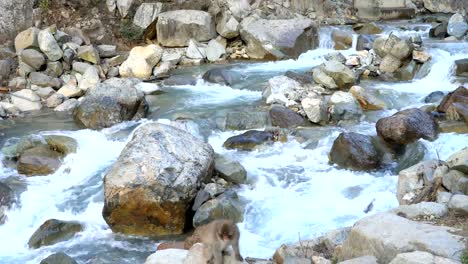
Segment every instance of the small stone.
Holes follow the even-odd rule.
[[[100,63],[100,59],[99,52],[91,45],[87,45],[89,46],[82,46],[78,48],[78,52],[77,54],[78,58],[79,58],[92,63],[94,64],[98,64]]]

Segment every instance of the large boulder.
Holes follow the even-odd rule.
[[[405,253],[401,253],[396,256],[389,264],[459,264],[459,262],[455,260],[436,256],[428,252],[420,251],[415,251],[413,252]]]
[[[156,123],[151,123],[138,128],[129,142],[117,160],[107,173],[104,179],[105,202],[102,215],[113,231],[128,234],[156,236],[175,234],[180,234],[184,231],[187,213],[201,183],[208,180],[211,175],[214,165],[214,153],[210,145],[203,142],[186,132],[170,126]]]
[[[217,32],[223,37],[227,39],[231,39],[236,37],[239,36],[239,28],[240,24],[236,19],[236,18],[226,12],[224,13],[223,13],[221,17],[217,23],[216,28]]]
[[[462,86],[460,86],[460,87],[446,95],[438,106],[437,109],[438,112],[445,113],[450,116],[449,114],[453,115],[453,114],[458,112],[458,109],[457,104],[461,105],[461,106],[465,105],[465,107],[468,103],[468,89]],[[458,114],[462,114],[464,113],[460,113]]]
[[[309,19],[281,19],[276,20],[258,19],[252,17],[248,17],[241,22],[240,29],[240,35],[247,45],[247,54],[250,58],[257,59],[273,59],[296,58],[301,54],[318,46],[318,37],[317,28],[314,22]]]
[[[166,47],[180,47],[187,46],[190,39],[194,39],[198,41],[207,41],[216,37],[215,24],[210,14],[204,11],[192,10],[177,10],[173,11],[165,12],[158,15],[158,20],[156,25],[157,31],[157,38],[160,44]]]
[[[251,130],[242,134],[231,137],[226,140],[223,145],[226,149],[236,149],[249,151],[254,149],[258,146],[267,143],[271,143],[275,140],[275,136],[273,132],[267,131],[261,131]]]
[[[452,16],[449,20],[447,28],[447,33],[452,36],[459,38],[462,38],[468,30],[468,24],[465,19],[461,14],[457,13]]]
[[[398,215],[410,219],[416,219],[425,218],[425,219],[434,217],[435,218],[440,218],[446,216],[448,213],[448,209],[446,205],[440,203],[432,202],[422,202],[417,204],[405,205],[401,205],[397,208],[391,210]]]
[[[80,232],[84,229],[82,225],[78,222],[74,221],[65,221],[54,219],[50,219],[43,223],[33,234],[28,242],[29,248],[38,248],[44,246],[51,245],[61,241],[67,240],[73,237],[76,233]]]
[[[434,13],[455,13],[460,12],[464,13],[468,12],[468,4],[466,1],[462,0],[423,0],[424,8],[425,8]]]
[[[428,140],[435,140],[437,136],[437,124],[431,115],[417,108],[410,108],[412,109],[402,110],[391,116],[380,119],[376,125],[377,134],[382,137],[385,141],[391,144],[404,145],[414,142],[421,138]]]
[[[457,170],[466,174],[468,174],[468,147],[464,147],[463,149],[451,155],[447,160],[447,164],[450,169]]]
[[[397,59],[403,60],[409,57],[412,53],[414,47],[412,43],[408,40],[403,40],[396,36],[392,34],[393,35],[378,37],[374,42],[373,47],[376,52],[380,57],[385,58],[386,55],[391,55]]]
[[[37,71],[38,70],[44,65],[46,61],[44,55],[40,52],[34,49],[24,49],[20,54],[20,60],[25,63],[32,67]]]
[[[433,187],[436,180],[441,181],[442,174],[446,173],[448,169],[446,166],[435,160],[429,160],[417,164],[399,172],[397,190],[397,199],[401,205],[418,203],[423,201],[432,200],[431,197],[431,192],[438,189]]]
[[[78,107],[74,111],[74,120],[80,125],[88,128],[97,129],[108,127],[124,121],[135,120],[146,116],[148,108],[143,92],[140,91],[134,86],[140,82],[135,79],[123,79],[113,78],[97,85],[94,89],[90,89]]]
[[[158,250],[147,258],[144,264],[184,264],[184,260],[186,259],[188,252],[188,250],[181,249],[177,249],[169,248],[171,249]]]
[[[138,46],[133,48],[130,52],[129,56],[127,60],[123,62],[119,69],[119,72],[122,77],[133,77],[145,80],[150,78],[151,74],[153,73],[153,69],[160,60],[163,53],[163,49],[157,45],[152,44],[144,47]]]
[[[341,133],[335,140],[329,155],[330,162],[334,163],[342,167],[354,170],[369,170],[380,168],[382,155],[380,154],[378,149],[374,146],[372,137],[370,136],[350,132],[348,133]]]
[[[60,167],[61,163],[61,159],[62,155],[58,152],[53,150],[47,145],[41,145],[34,147],[27,150],[22,153],[18,161],[17,167],[18,173],[29,176],[48,175],[56,171]]]
[[[352,227],[348,238],[343,244],[341,249],[340,258],[345,259],[368,255],[373,255],[378,259],[378,263],[388,263],[400,253],[416,251],[429,251],[435,255],[456,260],[459,259],[465,246],[462,237],[451,233],[449,228],[438,226],[434,226],[409,220],[390,213],[379,213],[360,220]]]
[[[222,178],[229,182],[237,184],[241,184],[245,182],[247,177],[247,173],[245,169],[238,161],[232,160],[222,156],[217,156],[215,160],[215,170],[221,178]]]
[[[269,113],[271,121],[272,126],[277,126],[281,128],[293,128],[295,127],[307,125],[308,122],[304,119],[304,117],[297,113],[283,106],[275,105],[273,105],[270,109]]]
[[[133,19],[133,24],[134,24],[142,28],[147,28],[157,17],[162,11],[163,9],[163,3],[157,2],[159,3],[142,3],[137,10]]]
[[[26,29],[32,25],[33,17],[33,7],[36,1],[32,0],[2,0],[0,3],[0,44],[12,39],[14,39],[16,34],[21,31]],[[17,52],[21,51],[17,49]]]
[[[41,261],[40,264],[78,264],[75,260],[66,254],[62,252],[58,252],[51,255],[50,255]]]
[[[468,216],[468,195],[456,194],[452,196],[448,204],[449,209],[453,210],[457,214],[463,216]]]

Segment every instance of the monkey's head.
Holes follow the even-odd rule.
[[[219,229],[218,235],[220,239],[225,241],[229,241],[233,239],[234,233],[233,226],[232,228],[233,223],[228,222],[224,222],[226,223],[223,223],[220,230]]]

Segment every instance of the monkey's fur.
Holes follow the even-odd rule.
[[[204,255],[208,261],[207,263],[218,264],[223,264],[223,254],[228,254],[226,250],[230,246],[232,246],[236,260],[243,261],[243,259],[239,251],[239,243],[240,233],[238,228],[235,223],[230,220],[226,220],[215,220],[208,224],[200,228],[199,233],[202,242],[205,246]]]

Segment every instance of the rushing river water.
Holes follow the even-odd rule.
[[[37,263],[51,253],[62,251],[77,259],[79,263],[143,263],[146,257],[156,249],[156,240],[112,234],[102,217],[103,197],[103,186],[102,179],[108,167],[116,160],[135,128],[143,123],[179,117],[190,117],[197,125],[193,132],[208,141],[216,152],[227,155],[241,162],[248,172],[249,185],[240,186],[239,193],[247,202],[244,222],[239,225],[241,230],[241,251],[243,255],[253,257],[270,257],[278,246],[284,243],[315,237],[331,229],[350,225],[366,215],[363,211],[370,202],[375,199],[373,212],[384,211],[396,207],[398,203],[395,196],[397,176],[388,170],[375,173],[355,172],[340,169],[328,163],[328,154],[334,139],[343,131],[356,131],[366,134],[375,134],[375,123],[378,118],[389,115],[403,108],[423,105],[422,98],[433,91],[452,91],[462,82],[453,77],[452,61],[468,56],[468,43],[451,43],[429,40],[427,36],[430,26],[426,24],[415,24],[403,30],[400,23],[386,23],[384,33],[394,32],[399,35],[420,34],[433,57],[427,70],[423,71],[412,82],[386,83],[371,81],[361,82],[362,86],[377,89],[381,98],[391,105],[391,109],[367,114],[365,119],[357,125],[317,128],[308,131],[317,139],[314,148],[304,148],[308,142],[300,143],[292,137],[285,143],[276,143],[272,146],[251,152],[240,152],[221,148],[227,138],[241,132],[221,131],[216,128],[216,120],[233,111],[248,111],[262,105],[261,92],[268,79],[289,70],[304,71],[323,62],[323,56],[331,51],[330,28],[326,27],[320,30],[321,48],[302,54],[298,60],[262,63],[234,64],[232,69],[244,75],[242,82],[231,87],[204,83],[199,77],[207,68],[202,67],[176,71],[178,75],[198,78],[195,85],[167,86],[162,94],[148,96],[152,112],[150,119],[125,123],[100,131],[78,130],[70,117],[49,112],[29,116],[22,120],[0,121],[0,145],[9,144],[27,134],[63,134],[75,138],[79,145],[77,152],[66,157],[63,166],[51,176],[23,178],[14,170],[0,163],[0,179],[8,184],[20,194],[18,205],[8,212],[8,221],[0,227],[0,263]],[[35,250],[28,249],[27,243],[32,233],[45,221],[52,218],[67,220],[77,220],[85,224],[85,229],[70,240]],[[427,147],[426,159],[435,158],[438,154],[442,160],[468,144],[468,135],[441,134],[435,142],[422,141]],[[342,53],[353,54],[352,49]]]

